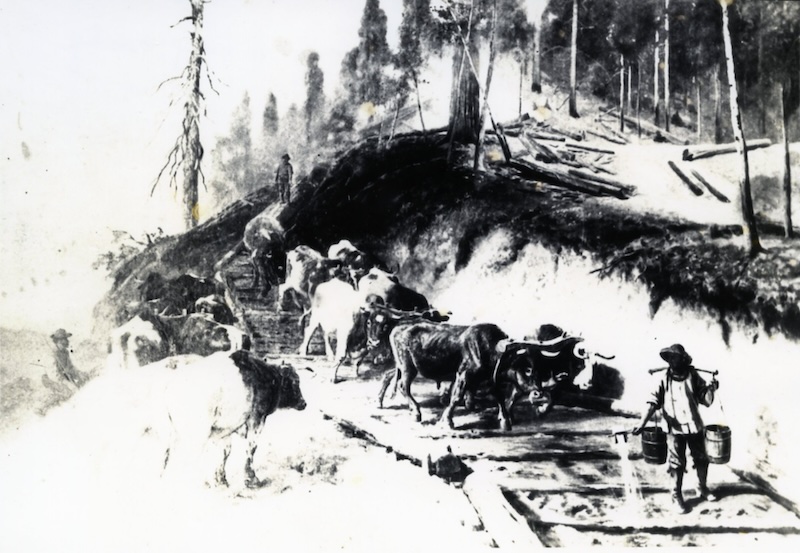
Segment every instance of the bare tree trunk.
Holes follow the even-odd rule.
[[[423,115],[423,111],[420,96],[419,85],[417,76],[416,71],[412,69],[411,72],[412,78],[415,86],[416,98],[421,127],[423,134],[426,134],[426,128],[424,122]]]
[[[660,99],[659,78],[659,72],[660,53],[659,40],[660,40],[658,27],[656,27],[655,34],[654,59],[654,76],[653,83],[654,81],[653,102],[654,123],[657,127],[659,123],[659,110]]]
[[[717,63],[715,69],[715,132],[714,136],[716,145],[723,143],[722,114],[721,89],[721,64]]]
[[[636,101],[636,111],[637,129],[638,137],[641,138],[642,129],[641,128],[640,102],[641,98],[641,69],[640,56],[637,60],[637,78]]]
[[[766,135],[766,94],[767,90],[766,86],[766,81],[764,77],[763,58],[763,36],[764,32],[763,21],[763,8],[761,4],[758,4],[758,21],[759,26],[757,30],[757,67],[756,72],[758,76],[758,84],[759,96],[761,100],[758,104],[759,132],[762,137]]]
[[[577,108],[577,44],[578,22],[578,0],[573,0],[572,21],[571,49],[570,70],[570,83],[569,112],[570,116],[575,118],[580,117]]]
[[[701,142],[702,132],[702,124],[701,101],[701,86],[700,79],[696,76],[693,78],[695,79],[696,105],[696,140],[699,144]]]
[[[619,107],[620,111],[619,126],[619,132],[624,133],[625,104],[624,98],[625,88],[625,66],[624,55],[620,54],[620,71],[619,94]]]
[[[541,33],[542,17],[540,20],[535,24],[534,31],[534,44],[532,76],[532,80],[531,91],[538,93],[542,92],[541,80]]]
[[[627,104],[628,112],[631,113],[633,112],[632,105],[632,68],[630,62],[629,63],[627,74]]]
[[[784,147],[784,178],[783,182],[784,202],[784,216],[785,238],[791,238],[794,236],[792,218],[791,200],[792,196],[791,183],[791,170],[789,144],[788,130],[789,120],[786,107],[789,99],[789,88],[785,81],[781,86],[781,116]]]
[[[486,81],[483,97],[483,103],[480,115],[478,129],[478,135],[475,146],[475,152],[473,166],[473,171],[477,172],[481,165],[483,144],[485,133],[484,129],[486,117],[488,110],[488,100],[490,88],[492,80],[496,52],[495,47],[495,34],[497,22],[497,9],[496,0],[494,0],[492,10],[492,23],[490,40],[489,45],[489,56]],[[521,78],[520,80],[520,94],[521,92]],[[522,76],[522,72],[520,72],[520,77]]]
[[[670,73],[670,62],[669,58],[670,46],[669,19],[669,0],[665,0],[664,27],[665,38],[664,41],[664,103],[665,125],[665,130],[670,133],[670,83],[669,79]]]
[[[187,229],[195,227],[199,219],[198,192],[200,169],[200,165],[203,155],[203,149],[200,141],[199,122],[202,97],[200,86],[204,49],[202,32],[204,4],[201,0],[191,0],[193,29],[190,34],[192,41],[192,47],[189,62],[187,66],[187,81],[191,88],[191,94],[185,105],[183,126],[187,149],[183,163],[184,174],[183,189],[184,211],[184,222]]]
[[[522,99],[523,83],[525,71],[525,61],[521,57],[520,64],[519,82],[518,99],[518,117],[522,117]]]
[[[474,136],[464,140],[464,132],[465,120],[469,119],[467,112],[472,111],[465,101],[474,99],[471,93],[473,79],[469,71],[464,71],[467,61],[471,33],[473,8],[470,4],[467,26],[466,38],[462,37],[462,47],[460,53],[457,47],[454,55],[454,69],[456,65],[455,57],[459,57],[458,68],[454,72],[450,104],[449,139],[447,162],[449,166],[452,161],[453,146],[457,139],[466,142],[474,142]],[[454,23],[458,24],[455,14],[453,17]]]
[[[749,240],[750,254],[754,255],[764,250],[760,244],[753,207],[750,187],[749,162],[745,139],[743,134],[742,125],[731,38],[728,7],[727,0],[719,0],[722,9],[723,29],[722,27],[728,78],[728,84],[730,92],[730,104],[731,120],[735,141],[741,162],[740,191],[741,210]]]

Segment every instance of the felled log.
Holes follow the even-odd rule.
[[[626,116],[624,118],[624,122],[635,129],[640,125],[643,132],[649,135],[654,136],[658,134],[662,136],[665,140],[674,144],[681,145],[686,144],[686,141],[645,120],[637,121]],[[609,113],[609,114],[614,116],[618,121],[619,118],[619,111],[614,111]]]
[[[619,139],[624,141],[627,143],[629,142],[628,138],[623,134],[616,130],[616,128],[603,121],[599,121],[599,124],[607,131]]]
[[[568,139],[564,136],[554,134],[540,131],[536,130],[527,130],[526,134],[536,139],[543,140],[548,140],[553,141],[564,142]]]
[[[623,145],[627,144],[627,141],[619,139],[614,136],[598,131],[600,130],[591,129],[587,128],[586,132],[613,143]]]
[[[719,200],[728,204],[731,201],[726,196],[707,181],[697,170],[691,169],[692,175],[700,182],[705,186],[707,190]]]
[[[577,144],[573,142],[566,142],[565,146],[568,148],[598,153],[614,155],[617,153],[614,150],[604,149],[583,144]]]
[[[561,156],[553,149],[529,137],[527,133],[524,136],[520,134],[519,139],[531,153],[536,152],[541,156],[542,160],[548,163],[562,162]]]
[[[569,169],[568,173],[576,177],[595,183],[599,183],[617,190],[619,190],[630,196],[634,194],[636,190],[635,186],[625,184],[615,180],[591,173],[586,172],[579,169]]]
[[[627,193],[621,189],[609,186],[603,183],[586,180],[556,169],[551,165],[544,164],[515,159],[508,164],[524,176],[542,181],[549,184],[593,195],[606,195],[624,199],[628,197]]]
[[[722,145],[700,145],[688,147],[683,151],[682,158],[685,161],[692,161],[698,159],[706,158],[722,154],[733,153],[737,151],[735,144],[724,144]],[[748,151],[759,148],[769,147],[773,143],[768,139],[755,139],[757,140],[748,141],[746,145]]]
[[[698,186],[695,182],[672,161],[668,161],[668,164],[670,167],[681,179],[690,189],[694,194],[698,196],[703,194],[702,188]]]
[[[547,129],[555,133],[559,134],[577,141],[581,141],[584,139],[584,135],[582,133],[578,133],[556,127],[549,123]]]

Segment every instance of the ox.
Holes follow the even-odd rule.
[[[248,350],[251,345],[249,336],[236,327],[220,324],[204,314],[193,314],[188,316],[166,317],[155,316],[144,312],[112,331],[110,339],[108,366],[128,369],[146,365],[174,354],[196,354],[206,356],[218,351]]]
[[[202,297],[196,301],[194,309],[195,313],[200,313],[209,315],[215,321],[224,325],[231,325],[236,324],[237,320],[229,306],[219,294]]]
[[[377,303],[371,303],[363,310],[367,311],[366,327],[366,336],[368,353],[375,354],[374,363],[384,363],[388,357],[389,349],[388,337],[391,331],[396,325],[423,320],[435,322],[444,322],[449,319],[449,315],[441,313],[433,309],[427,309],[423,311],[404,311]]]
[[[304,336],[300,349],[300,355],[307,355],[310,341],[317,328],[321,327],[327,356],[330,361],[335,361],[333,382],[337,383],[337,370],[349,355],[356,363],[356,374],[366,351],[365,324],[367,313],[362,309],[364,305],[361,295],[348,284],[338,279],[333,279],[319,285],[311,299],[310,321],[304,332]],[[335,355],[331,341],[332,334],[336,336],[336,348]]]
[[[330,280],[341,273],[341,265],[339,261],[326,258],[320,253],[310,247],[301,245],[288,252],[286,258],[286,275],[285,282],[280,285],[278,293],[278,306],[282,305],[286,294],[292,291],[296,301],[301,309],[307,310],[311,303],[311,299],[319,285]]]
[[[262,287],[262,294],[266,293],[270,287],[279,283],[284,266],[284,230],[277,218],[277,214],[274,210],[266,210],[249,221],[245,228],[242,242],[250,254],[250,259],[254,272],[253,288]]]
[[[365,298],[373,297],[378,298],[387,306],[403,311],[424,311],[430,308],[429,302],[423,295],[399,283],[394,275],[378,269],[373,268],[363,277],[358,282],[358,289]]]
[[[273,206],[257,215],[246,224],[243,234],[243,238],[226,254],[215,264],[215,279],[225,286],[224,269],[232,259],[244,251],[248,252],[253,271],[253,288],[259,290],[259,294],[263,297],[272,287],[280,282],[285,269],[285,245],[284,230],[278,218],[280,208]]]
[[[228,486],[226,463],[232,449],[234,433],[243,436],[247,442],[244,472],[246,487],[261,487],[269,482],[258,478],[253,468],[253,459],[257,446],[257,440],[267,417],[279,408],[303,410],[306,406],[297,372],[289,365],[274,365],[258,359],[245,350],[232,353],[218,353],[206,358],[187,356],[172,358],[169,362],[156,364],[144,370],[155,373],[149,376],[163,387],[163,404],[157,406],[160,412],[155,424],[160,423],[170,437],[165,457],[165,470],[182,471],[197,464],[197,453],[203,449],[209,440],[222,446],[222,460],[215,473],[216,484]]]
[[[529,338],[515,344],[515,347],[527,350],[534,362],[537,386],[540,391],[530,400],[539,406],[539,414],[545,414],[552,406],[552,394],[575,388],[585,391],[594,387],[594,370],[601,360],[607,360],[615,358],[589,351],[580,344],[584,338],[569,335],[558,326],[550,324],[544,324],[538,330],[535,337]]]
[[[172,279],[165,279],[161,274],[153,272],[149,274],[139,287],[140,301],[155,313],[172,316],[191,312],[194,308],[197,300],[205,296],[216,294],[220,291],[217,283],[213,280],[195,276],[190,274],[184,274]]]
[[[373,257],[355,247],[349,240],[344,239],[330,246],[328,250],[328,258],[339,261],[343,268],[346,277],[353,286],[356,287],[360,279],[367,274],[372,269],[379,265],[378,261]]]
[[[465,393],[473,394],[479,387],[488,385],[498,404],[500,425],[503,430],[509,430],[512,424],[511,415],[514,400],[522,394],[530,394],[537,391],[533,370],[533,363],[528,354],[528,350],[503,347],[508,337],[497,325],[485,324],[461,326],[421,321],[395,327],[390,334],[389,339],[397,370],[387,372],[378,398],[381,408],[386,390],[395,376],[401,380],[403,393],[409,401],[409,407],[420,422],[422,417],[419,405],[411,394],[411,384],[417,374],[437,382],[453,382],[449,402],[441,416],[440,423],[453,428],[453,417],[455,406],[463,400]]]

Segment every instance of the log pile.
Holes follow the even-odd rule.
[[[509,162],[509,166],[525,178],[545,182],[549,184],[597,196],[611,196],[625,200],[635,193],[635,187],[620,182],[607,175],[613,175],[611,165],[615,151],[587,145],[570,140],[549,140],[540,138],[541,132],[538,128],[526,129],[521,126],[514,133],[526,152],[521,159],[519,156]],[[603,177],[597,173],[605,173]]]

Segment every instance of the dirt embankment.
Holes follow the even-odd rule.
[[[735,430],[733,463],[784,487],[793,429],[776,421],[792,419],[790,398],[775,400],[774,387],[794,384],[789,359],[797,358],[800,321],[797,302],[800,274],[794,242],[783,243],[753,260],[735,243],[740,227],[696,224],[628,210],[622,200],[597,198],[522,180],[505,171],[473,175],[471,171],[446,168],[446,145],[440,137],[395,140],[389,149],[370,140],[340,157],[330,169],[320,170],[301,183],[296,200],[282,213],[289,247],[303,243],[322,250],[343,237],[382,258],[409,285],[425,292],[438,308],[452,310],[454,322],[493,321],[518,338],[532,334],[540,323],[552,322],[583,335],[605,353],[613,353],[627,383],[620,405],[634,410],[643,404],[651,383],[645,369],[659,366],[658,349],[681,341],[694,356],[698,366],[720,371],[720,401],[709,416],[723,419]],[[118,285],[102,308],[109,314],[150,270],[174,272],[189,271],[210,277],[212,264],[237,242],[246,222],[274,199],[265,190],[227,208],[218,218],[142,254],[117,275]]]

